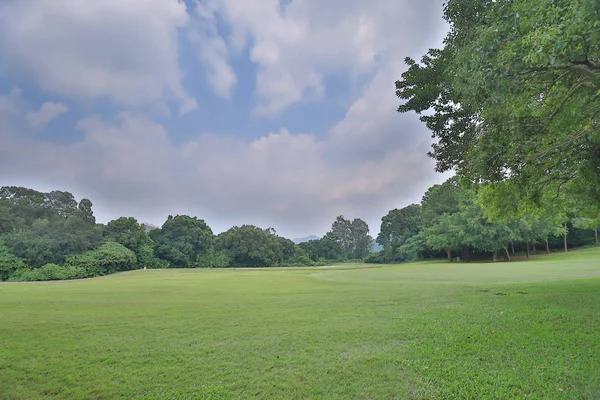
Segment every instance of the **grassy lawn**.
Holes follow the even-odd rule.
[[[600,248],[564,254],[551,255],[525,262],[468,264],[420,263],[370,268],[239,270],[157,270],[137,271],[90,280],[50,283],[0,284],[0,399],[326,399],[600,399]]]

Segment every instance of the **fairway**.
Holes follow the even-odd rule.
[[[600,399],[600,247],[521,262],[468,264],[418,263],[393,266],[226,270],[140,270],[87,280],[44,283],[0,283],[0,399],[454,399]]]

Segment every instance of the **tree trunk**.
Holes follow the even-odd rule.
[[[462,255],[463,261],[466,261],[470,259],[470,248],[468,247],[463,247],[462,251]]]
[[[511,261],[511,259],[507,246],[504,247],[505,255],[505,260],[507,261]]]
[[[497,258],[497,250],[494,250],[493,253],[493,262],[496,262]]]
[[[536,254],[537,250],[535,241],[534,243],[533,241],[532,244],[533,253]]]
[[[452,262],[452,251],[448,249],[446,251],[447,253],[447,257],[449,262]]]
[[[564,226],[565,231],[564,234],[564,252],[567,253],[568,251],[567,234],[567,224],[565,221]]]
[[[595,228],[595,242],[598,243],[599,243],[598,232],[598,228]]]
[[[526,245],[527,258],[529,259],[530,257],[530,245],[528,241]]]
[[[511,242],[511,249],[513,256],[515,253],[514,244],[515,243]]]
[[[549,243],[548,244],[548,239],[547,237],[545,241],[547,254],[550,254]]]

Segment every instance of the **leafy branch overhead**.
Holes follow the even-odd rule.
[[[525,207],[561,200],[567,191],[582,202],[600,203],[600,63],[600,4],[595,0],[535,0],[491,1],[450,0],[445,4],[444,17],[450,25],[450,30],[444,41],[444,48],[430,50],[419,63],[407,58],[408,69],[396,83],[396,95],[405,101],[397,108],[400,113],[415,111],[431,131],[435,139],[430,156],[435,159],[437,171],[455,170],[465,182],[487,185],[498,194],[506,193],[505,185],[520,198],[519,204]],[[489,197],[504,203],[507,197],[488,193]]]

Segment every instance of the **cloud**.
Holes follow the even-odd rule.
[[[210,2],[201,3],[196,1],[196,7],[194,11],[194,21],[188,33],[189,40],[196,46],[199,58],[204,63],[208,80],[215,94],[223,98],[230,98],[232,90],[237,81],[237,76],[228,62],[229,51],[226,42],[218,33],[214,5]]]
[[[196,101],[183,89],[181,73],[178,66],[178,30],[185,27],[189,20],[184,3],[177,0],[105,0],[101,1],[69,0],[32,0],[25,2],[12,1],[0,3],[0,18],[5,46],[0,49],[0,56],[6,60],[8,72],[32,79],[44,89],[60,94],[84,99],[107,98],[116,103],[130,107],[139,107],[166,99],[179,102],[180,114],[197,108]]]
[[[68,111],[68,107],[62,103],[48,102],[44,102],[38,111],[31,111],[27,113],[26,117],[28,121],[32,127],[38,129],[42,127],[60,115]]]
[[[393,208],[417,202],[428,187],[446,178],[434,172],[434,162],[425,155],[430,147],[430,135],[415,115],[398,114],[394,83],[405,69],[404,56],[417,57],[441,40],[443,25],[438,21],[442,3],[436,0],[387,2],[294,0],[281,9],[279,0],[204,0],[194,16],[189,35],[204,63],[214,92],[223,97],[230,96],[237,80],[229,61],[247,54],[258,67],[256,79],[257,113],[275,115],[295,103],[317,98],[328,102],[327,79],[333,75],[361,83],[344,116],[325,132],[297,132],[282,126],[269,132],[252,132],[250,141],[246,132],[206,133],[201,126],[182,143],[177,134],[141,112],[122,113],[116,119],[82,118],[76,126],[81,140],[71,143],[36,142],[13,129],[0,129],[0,180],[35,186],[53,184],[54,188],[68,190],[90,198],[101,221],[126,215],[160,225],[168,214],[184,213],[205,218],[216,232],[244,223],[275,227],[279,233],[291,237],[325,233],[337,215],[365,218],[374,234],[379,228],[380,218]],[[153,81],[146,90],[159,92],[170,85],[166,75],[180,76],[174,63],[164,61],[172,58],[136,49],[137,41],[130,41],[122,48],[140,54],[123,56],[129,61],[114,71],[127,81],[127,71],[148,69]],[[170,22],[166,34],[186,24],[177,13],[182,8],[167,0],[147,1],[150,10],[172,11],[176,17],[152,17]],[[144,59],[166,63],[165,76],[150,66],[135,64]],[[141,97],[157,99],[157,110],[164,105],[160,94]],[[81,63],[68,72],[74,75],[89,64]],[[140,27],[153,40],[161,35]],[[128,91],[139,86],[133,75]],[[227,24],[226,35],[219,32],[222,23]],[[141,21],[136,14],[131,21]],[[141,14],[154,14],[145,9]],[[172,43],[162,38],[159,43]]]
[[[421,47],[424,39],[436,34],[431,29],[436,26],[433,18],[440,18],[431,11],[441,10],[441,2],[437,0],[426,0],[421,2],[377,0],[369,2],[358,0],[332,0],[325,2],[318,0],[295,0],[285,5],[278,0],[210,0],[210,7],[203,8],[203,15],[213,19],[218,15],[229,27],[232,32],[226,37],[231,49],[239,54],[244,48],[249,47],[250,59],[260,67],[256,80],[256,89],[259,103],[255,111],[261,115],[276,115],[289,106],[305,99],[323,98],[325,94],[325,81],[327,77],[336,74],[348,74],[354,79],[374,73],[391,58],[402,57]],[[217,33],[213,31],[213,37],[219,37]]]
[[[320,141],[314,134],[291,133],[284,129],[250,141],[238,138],[201,133],[183,144],[172,143],[164,127],[139,114],[123,113],[114,122],[91,118],[80,120],[76,127],[83,135],[81,141],[69,144],[38,142],[11,134],[0,135],[3,145],[0,150],[0,179],[35,186],[52,182],[56,189],[70,190],[92,200],[100,220],[106,221],[124,215],[159,224],[170,214],[185,213],[205,218],[217,233],[235,224],[249,223],[275,227],[280,233],[290,236],[326,232],[336,215],[365,218],[375,232],[380,218],[391,208],[418,200],[427,187],[440,179],[433,171],[432,164],[425,154],[425,146],[391,147],[379,157],[367,160],[355,159],[354,148],[339,147],[335,136]],[[332,166],[331,159],[353,158],[355,162]],[[344,135],[354,135],[352,131],[344,131]]]

